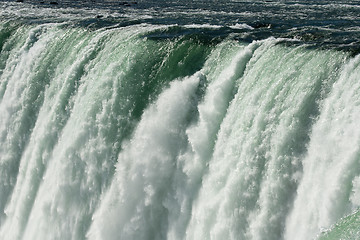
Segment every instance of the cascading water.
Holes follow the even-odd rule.
[[[64,21],[41,18],[25,22],[18,16],[6,16],[0,22],[0,239],[10,240],[25,239],[237,239],[355,239],[359,231],[360,179],[360,135],[358,120],[360,116],[359,95],[360,58],[351,52],[328,47],[314,47],[292,39],[277,37],[239,41],[238,37],[257,36],[259,30],[244,23],[227,27],[205,24],[191,25],[185,16],[184,25],[164,24],[159,14],[156,24],[148,23],[145,16],[134,22],[95,20],[69,10],[59,9],[57,19],[68,19]],[[10,12],[16,12],[17,5],[5,5]],[[269,25],[260,33],[267,37]],[[49,16],[45,11],[36,14]]]
[[[294,209],[288,220],[288,227],[286,235],[289,239],[302,239],[311,238],[313,233],[321,229],[327,228],[346,213],[349,213],[359,207],[359,192],[358,177],[360,172],[359,163],[359,136],[357,125],[360,113],[358,107],[359,87],[358,78],[360,71],[358,56],[345,65],[339,78],[333,86],[330,96],[324,101],[321,113],[313,128],[307,154],[303,161],[304,169],[304,175],[300,184],[297,198],[294,205]]]

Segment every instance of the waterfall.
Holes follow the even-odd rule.
[[[4,20],[0,30],[0,239],[274,239],[312,239],[357,209],[360,204],[359,185],[359,146],[360,132],[357,125],[360,116],[359,91],[360,58],[342,51],[312,48],[282,39],[271,38],[244,43],[232,39],[210,40],[197,36],[157,37],[175,28],[145,24],[92,29],[61,23],[10,24]]]

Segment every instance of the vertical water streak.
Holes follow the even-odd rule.
[[[195,93],[203,76],[200,72],[181,81],[173,81],[168,89],[161,93],[157,101],[146,110],[130,141],[123,145],[123,149],[119,156],[115,176],[110,188],[102,200],[101,205],[94,216],[92,226],[87,236],[91,239],[165,239],[167,232],[167,220],[169,211],[164,203],[171,186],[177,164],[176,160],[178,155],[187,145],[185,131],[190,111],[195,107],[196,99]]]
[[[209,57],[202,71],[206,77],[209,83],[206,89],[203,102],[198,105],[198,121],[187,129],[186,133],[188,140],[188,148],[185,153],[180,155],[177,161],[178,162],[172,187],[164,204],[169,210],[168,224],[169,224],[167,236],[168,239],[182,239],[186,238],[186,229],[191,216],[193,201],[196,197],[200,188],[202,179],[213,151],[220,125],[226,113],[228,106],[234,95],[234,90],[236,82],[242,75],[246,66],[258,44],[256,43],[244,47],[236,43],[234,44],[223,44],[217,47]]]
[[[149,103],[149,99],[154,98],[161,88],[173,77],[184,74],[184,72],[174,72],[168,67],[179,63],[179,59],[183,60],[180,69],[186,68],[192,63],[192,69],[200,68],[190,60],[196,54],[199,64],[205,58],[208,48],[201,45],[192,45],[185,41],[178,41],[154,42],[140,36],[153,28],[141,25],[127,28],[113,29],[100,29],[94,32],[87,33],[92,40],[100,46],[80,71],[77,91],[71,102],[68,119],[61,131],[57,134],[53,148],[46,157],[46,168],[38,190],[34,202],[23,236],[29,239],[84,239],[90,225],[93,213],[98,206],[102,194],[108,187],[113,176],[117,158],[123,139],[129,136],[138,120],[142,115],[144,109]]]
[[[266,161],[256,208],[249,216],[249,229],[247,234],[249,239],[257,239],[276,240],[282,238],[285,226],[286,218],[289,214],[300,178],[302,170],[302,161],[309,139],[309,134],[313,120],[319,113],[317,104],[328,92],[333,82],[337,79],[340,68],[346,55],[333,51],[310,51],[301,47],[284,54],[281,48],[271,55],[282,56],[281,60],[276,60],[278,66],[262,78],[278,79],[274,88],[279,90],[272,96],[273,105],[267,109],[266,124],[266,135],[262,138],[266,145],[266,151],[265,155]]]
[[[20,45],[18,44],[22,42],[17,38],[20,36],[24,36],[23,34],[19,34],[19,30],[23,28],[18,26],[17,25],[17,24],[10,21],[3,21],[5,22],[0,21],[0,74],[0,78],[7,64],[7,61],[10,55],[15,53],[16,45]],[[3,81],[1,82],[0,83],[0,99],[2,99],[2,95],[3,96],[6,83]]]
[[[54,35],[53,27],[50,25],[41,25],[34,27],[27,32],[25,36],[27,37],[20,49],[14,49],[16,53],[11,55],[7,60],[6,66],[1,77],[3,96],[0,103],[0,188],[1,195],[0,200],[0,215],[3,215],[3,210],[15,184],[18,172],[21,155],[28,141],[31,131],[35,124],[38,112],[43,102],[44,95],[44,91],[50,78],[48,71],[49,64],[45,61],[54,58],[52,54],[47,55],[46,49],[51,45],[51,41]]]
[[[331,93],[328,98],[324,100],[319,118],[313,127],[307,155],[304,161],[304,172],[295,202],[293,210],[287,221],[285,239],[312,239],[322,230],[328,228],[344,215],[350,213],[353,207],[359,207],[358,202],[352,200],[352,192],[359,192],[355,177],[359,177],[360,171],[359,163],[360,157],[360,130],[358,126],[360,115],[360,84],[358,80],[360,75],[360,56],[357,56],[348,63],[343,69],[339,78],[333,87]]]
[[[231,239],[230,232],[240,238],[244,237],[240,234],[237,234],[231,226],[227,229],[228,234],[218,235],[214,235],[216,222],[221,223],[228,224],[235,219],[229,217],[225,219],[216,216],[221,204],[223,204],[226,200],[223,192],[225,189],[220,180],[229,176],[231,171],[237,171],[233,168],[229,166],[231,158],[235,162],[237,158],[228,148],[229,144],[220,144],[225,141],[224,138],[224,124],[228,124],[229,116],[234,116],[234,110],[235,106],[239,106],[238,98],[239,92],[239,87],[246,76],[247,70],[245,70],[244,76],[236,81],[238,86],[236,89],[238,91],[231,103],[227,111],[225,118],[222,122],[221,127],[217,135],[217,139],[212,157],[208,164],[209,164],[208,170],[202,180],[202,185],[198,196],[194,201],[192,208],[192,216],[187,231],[187,239],[207,239],[216,238]],[[248,69],[250,64],[256,60],[253,59],[258,59],[261,54],[267,50],[269,46],[268,44],[264,44],[257,49],[245,68]],[[219,151],[223,151],[229,154],[226,162],[220,160]],[[233,125],[232,132],[237,132],[239,128]],[[240,141],[238,145],[242,145]]]
[[[80,75],[79,88],[74,98],[71,113],[62,131],[58,136],[53,150],[49,156],[47,166],[25,229],[24,236],[29,239],[84,239],[86,231],[90,224],[92,214],[98,203],[100,195],[109,183],[112,177],[117,154],[120,149],[120,142],[132,127],[132,119],[129,113],[133,107],[134,102],[129,101],[133,93],[138,93],[139,88],[129,89],[131,80],[126,78],[127,70],[132,67],[133,61],[142,49],[141,45],[137,46],[139,42],[136,38],[139,29],[126,29],[122,31],[100,29],[92,37],[95,43],[98,41],[103,42],[95,58],[85,65]]]
[[[193,207],[192,218],[187,232],[190,239],[280,239],[282,235],[281,227],[285,221],[288,209],[295,191],[297,177],[301,171],[301,165],[299,158],[305,150],[307,135],[312,116],[316,115],[317,99],[321,98],[322,92],[332,82],[336,75],[336,70],[328,74],[328,70],[338,67],[342,62],[343,54],[336,54],[322,55],[315,52],[306,51],[302,48],[287,48],[273,45],[277,42],[271,39],[264,42],[255,52],[247,67],[243,77],[239,82],[238,91],[228,110],[219,132],[213,156],[209,164],[209,171],[203,179],[203,185]],[[329,68],[323,68],[321,64],[329,64]]]
[[[54,38],[56,40],[50,48],[46,49],[49,56],[52,51],[56,53],[54,59],[47,59],[42,63],[45,65],[51,62],[49,67],[54,74],[49,85],[46,89],[44,95],[44,102],[39,112],[34,129],[32,131],[29,142],[21,158],[17,180],[15,187],[8,205],[5,211],[7,218],[0,231],[0,238],[5,239],[19,239],[25,227],[47,164],[61,131],[70,115],[72,107],[72,99],[79,85],[79,79],[83,74],[85,65],[95,56],[97,51],[100,47],[99,40],[102,36],[95,37],[79,29],[63,29],[59,28]]]

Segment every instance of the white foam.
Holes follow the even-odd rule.
[[[230,26],[230,28],[235,29],[247,29],[251,30],[255,29],[253,27],[249,25],[244,23],[240,24],[241,23],[237,23],[234,25]]]

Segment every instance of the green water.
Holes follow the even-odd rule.
[[[344,239],[348,240],[352,239],[354,240],[359,238],[360,232],[359,226],[360,222],[359,213],[358,211],[350,215],[343,218],[339,221],[330,229],[321,235],[318,239],[321,240],[327,240]]]

